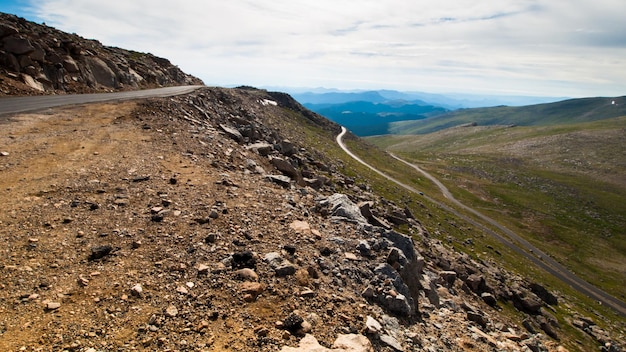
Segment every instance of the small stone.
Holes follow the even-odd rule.
[[[305,320],[301,323],[301,327],[298,332],[299,335],[303,335],[310,332],[312,329],[312,324]]]
[[[313,290],[309,289],[306,289],[299,293],[301,297],[310,298],[315,296],[315,292]]]
[[[166,308],[165,315],[168,317],[174,317],[178,315],[178,309],[173,305],[171,305]]]
[[[210,267],[204,264],[199,264],[197,267],[198,275],[206,275],[208,272],[210,268]]]
[[[204,320],[202,320],[198,325],[196,328],[196,331],[200,332],[205,330],[209,328],[210,325],[208,321]]]
[[[177,287],[176,291],[179,293],[183,294],[187,294],[189,293],[188,289],[184,286],[180,286],[178,287]]]
[[[0,156],[8,156],[10,155],[9,152],[3,151],[1,153],[0,151]]]
[[[241,286],[241,292],[245,295],[250,295],[253,301],[257,297],[265,290],[265,286],[261,283],[255,282],[244,282]]]
[[[88,279],[81,275],[80,274],[77,280],[78,284],[82,287],[86,287],[88,285],[89,281]]]
[[[381,342],[382,342],[396,351],[400,352],[404,351],[403,347],[401,345],[396,339],[391,336],[384,334],[386,335],[381,335],[380,338]]]
[[[304,319],[298,315],[292,312],[292,313],[283,320],[283,323],[282,327],[287,330],[291,332],[297,332],[302,326],[303,321],[304,323]]]
[[[294,230],[297,233],[301,233],[305,234],[309,233],[311,229],[309,223],[305,221],[295,220],[290,224],[290,228]]]
[[[91,248],[91,253],[89,257],[89,260],[95,260],[103,258],[110,254],[113,250],[112,246],[108,245],[104,245],[102,246],[98,246]]]
[[[215,243],[217,239],[217,235],[214,233],[209,233],[205,239],[205,243],[210,244]]]
[[[497,304],[497,300],[491,293],[485,292],[481,294],[481,298],[482,298],[484,302],[491,306],[495,306]]]
[[[256,335],[260,337],[266,337],[269,333],[269,329],[262,327],[258,327],[260,328],[256,328],[255,331]]]
[[[349,252],[345,252],[344,254],[346,259],[354,261],[356,261],[358,260],[357,256],[353,253]]]
[[[141,296],[143,292],[143,288],[142,288],[141,284],[135,284],[131,289],[131,294],[135,296],[140,297]]]
[[[295,274],[296,270],[295,266],[290,263],[285,261],[284,263],[279,266],[278,266],[274,269],[275,271],[276,276],[282,277],[286,276],[293,275]]]
[[[48,302],[46,305],[46,309],[51,311],[59,309],[61,307],[61,303],[57,302]]]
[[[370,334],[376,334],[382,332],[383,330],[382,326],[377,320],[370,316],[367,316],[366,321],[366,332]]]
[[[238,270],[235,272],[235,276],[240,279],[250,281],[256,281],[258,280],[258,276],[255,271],[249,268],[245,268]]]
[[[129,204],[129,200],[125,198],[119,198],[114,201],[114,205],[125,206]]]
[[[371,287],[367,287],[366,290],[365,288],[361,294],[364,298],[369,299],[373,298],[375,295],[374,289]]]

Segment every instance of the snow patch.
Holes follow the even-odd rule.
[[[267,106],[269,105],[276,106],[279,104],[276,101],[265,99],[259,101],[263,106]]]

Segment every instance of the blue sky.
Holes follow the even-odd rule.
[[[347,89],[389,89],[423,91],[581,97],[586,96],[618,96],[626,93],[626,0],[505,0],[491,1],[457,0],[422,1],[408,0],[321,0],[311,1],[289,0],[232,0],[226,1],[172,0],[0,0],[0,11],[11,13],[110,45],[152,53],[169,59],[184,70],[201,78],[209,85],[240,85],[298,87],[321,87]]]

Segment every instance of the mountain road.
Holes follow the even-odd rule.
[[[40,110],[53,107],[68,105],[121,100],[137,99],[142,98],[171,96],[189,93],[203,86],[197,85],[192,86],[180,86],[131,91],[108,93],[82,94],[54,95],[36,96],[10,97],[0,98],[0,121],[8,115],[18,113]]]
[[[458,207],[472,214],[497,229],[502,233],[497,232],[468,216],[424,194],[413,187],[397,180],[368,164],[349,150],[343,142],[343,138],[348,130],[342,126],[342,131],[336,138],[337,143],[348,155],[371,170],[411,192],[417,193],[423,196],[424,198],[456,216],[465,220],[489,234],[514,251],[576,290],[611,308],[622,316],[626,317],[626,303],[581,279],[562,265],[523,238],[493,219],[458,201],[440,181],[416,165],[410,163],[390,153],[390,156],[418,171],[437,186],[445,197]]]

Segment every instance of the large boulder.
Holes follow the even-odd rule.
[[[347,334],[339,335],[333,344],[332,348],[327,348],[320,345],[316,338],[312,335],[306,333],[305,337],[300,340],[298,347],[292,347],[286,346],[281,349],[281,352],[373,352],[372,346],[369,340],[365,336],[358,334]]]

